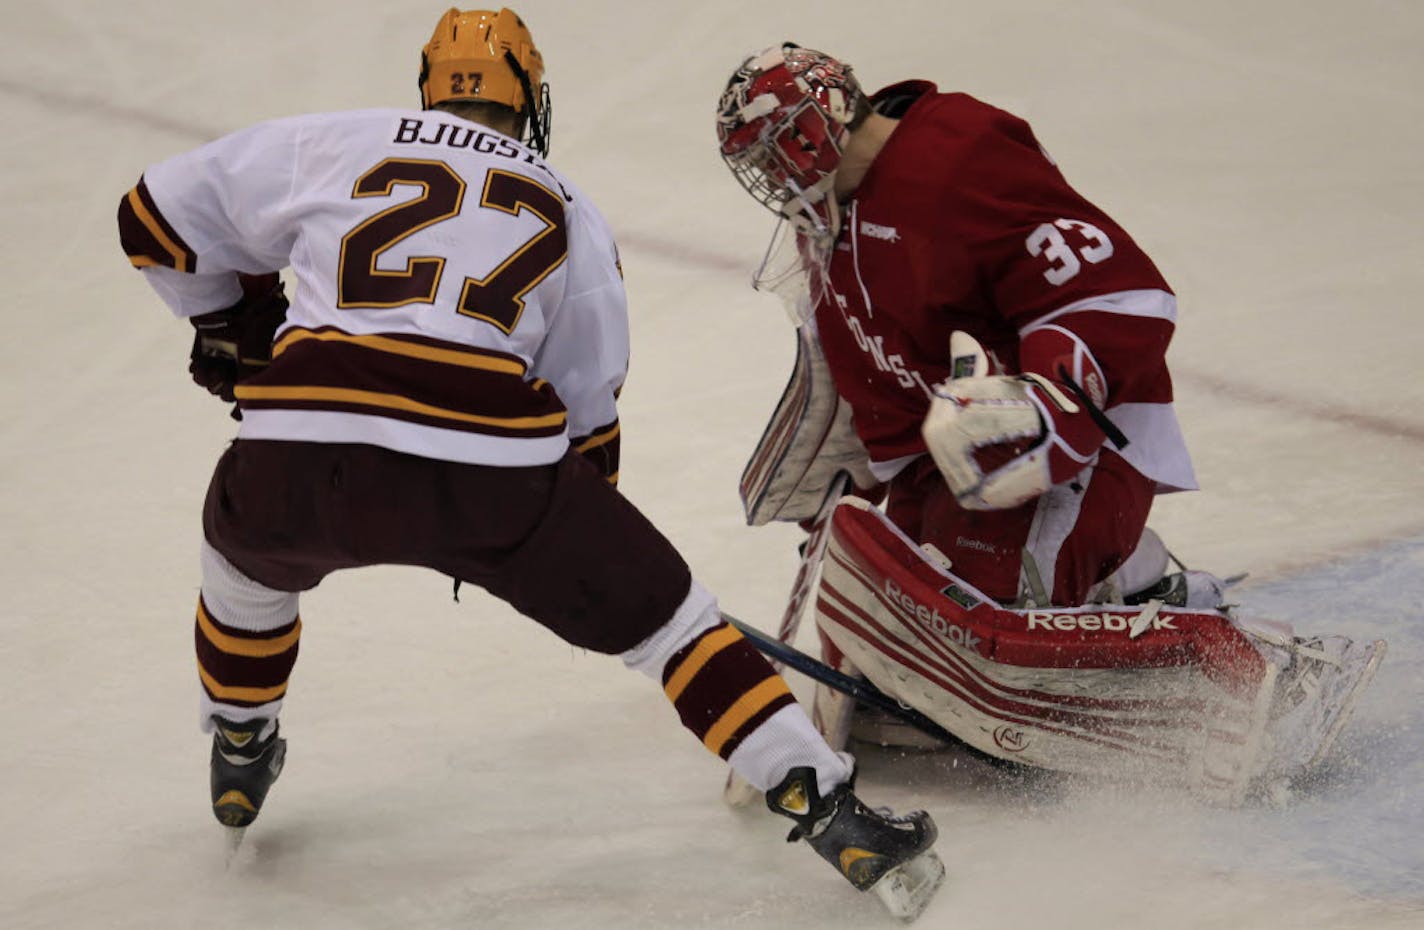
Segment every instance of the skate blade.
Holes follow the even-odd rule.
[[[871,889],[893,916],[906,923],[912,922],[923,913],[945,878],[945,866],[935,851],[929,850],[886,873]]]

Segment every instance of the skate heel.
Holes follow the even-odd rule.
[[[225,826],[233,828],[243,828],[252,822],[258,814],[258,808],[241,790],[230,789],[213,802],[213,811],[217,820]]]

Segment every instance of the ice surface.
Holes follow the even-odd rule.
[[[1424,654],[1424,384],[1418,295],[1423,291],[1424,7],[1406,0],[1005,3],[726,0],[716,4],[530,0],[519,5],[546,54],[555,97],[553,159],[602,205],[620,239],[634,317],[633,373],[624,396],[624,490],[662,526],[732,613],[772,626],[794,571],[796,531],[742,526],[735,481],[788,373],[794,342],[779,308],[746,286],[771,219],[738,191],[715,154],[710,117],[723,80],[743,54],[787,38],[840,53],[870,86],[919,75],[1024,114],[1074,183],[1133,231],[1181,294],[1180,329],[1171,353],[1182,419],[1206,491],[1161,500],[1154,523],[1176,554],[1197,567],[1253,573],[1240,598],[1305,630],[1389,638],[1392,649],[1320,789],[1285,811],[1212,812],[1154,792],[999,778],[967,758],[863,753],[862,793],[875,802],[925,805],[940,822],[949,879],[920,926],[967,928],[1396,928],[1424,926],[1424,692],[1416,669]],[[0,405],[0,927],[20,928],[667,928],[861,928],[889,924],[872,899],[856,897],[810,851],[782,843],[783,822],[721,806],[722,766],[684,733],[658,690],[611,659],[579,654],[475,591],[454,604],[441,577],[399,568],[333,576],[303,602],[306,634],[288,705],[289,767],[230,870],[206,801],[206,741],[198,734],[190,625],[197,581],[198,502],[233,423],[183,373],[189,337],[128,268],[115,240],[114,206],[146,164],[251,121],[300,111],[414,104],[418,51],[443,7],[408,1],[5,3],[0,78],[5,300]]]

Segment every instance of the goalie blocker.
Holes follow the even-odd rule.
[[[1268,624],[1249,628],[1223,610],[1178,609],[1153,601],[1137,606],[1098,604],[1075,608],[1015,609],[999,606],[929,557],[866,501],[847,496],[835,511],[816,604],[816,621],[837,667],[863,676],[882,691],[924,714],[967,744],[993,757],[1079,775],[1183,787],[1214,803],[1236,806],[1258,790],[1274,792],[1321,761],[1385,651],[1383,642],[1359,644],[1339,636],[1302,640]],[[854,702],[821,686],[817,690],[815,720],[837,749],[845,743]]]

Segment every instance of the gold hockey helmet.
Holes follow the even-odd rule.
[[[506,106],[525,117],[525,141],[542,155],[547,155],[550,111],[548,85],[543,82],[544,64],[530,32],[521,18],[510,9],[462,11],[452,7],[440,18],[429,42],[423,47],[419,84],[424,109],[446,101],[482,101]]]

